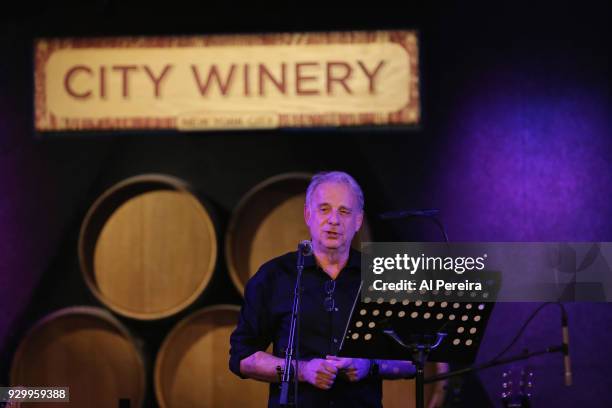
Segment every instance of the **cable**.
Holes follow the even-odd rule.
[[[446,379],[455,376],[477,371],[502,364],[535,356],[553,352],[563,352],[567,356],[567,344],[565,338],[563,346],[548,347],[542,351],[531,352],[525,351],[522,356],[516,356],[504,359],[499,359],[511,348],[515,345],[517,341],[522,335],[528,325],[541,310],[548,305],[555,304],[561,308],[562,325],[567,326],[567,313],[563,304],[559,302],[545,302],[536,309],[532,313],[522,326],[516,335],[507,347],[506,347],[493,358],[484,363],[453,371],[449,373],[439,374],[425,380],[426,384]],[[566,365],[566,380],[569,373],[570,379],[570,386],[571,382],[571,372]]]
[[[537,315],[543,308],[549,305],[555,304],[559,306],[562,313],[562,317],[565,321],[567,318],[567,314],[565,309],[563,305],[559,302],[545,302],[535,309],[519,330],[518,332],[509,344],[500,352],[493,358],[488,361],[493,362],[497,360],[505,354],[508,350],[512,348],[522,335],[525,330],[529,324]]]

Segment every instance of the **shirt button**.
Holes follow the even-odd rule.
[[[333,341],[335,343],[339,342],[338,341],[337,338],[334,338]]]
[[[338,310],[337,306],[335,309],[336,313]]]

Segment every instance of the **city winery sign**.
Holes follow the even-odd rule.
[[[220,36],[63,39],[38,39],[35,45],[35,126],[38,131],[145,129],[171,129],[188,130],[377,125],[405,125],[419,123],[420,116],[417,33],[410,31],[375,31],[370,32],[308,33]]]

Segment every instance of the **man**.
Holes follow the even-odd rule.
[[[361,279],[360,266],[360,253],[351,249],[351,241],[362,225],[364,200],[361,188],[351,176],[341,171],[315,174],[307,190],[303,216],[311,234],[313,255],[305,258],[302,282],[298,376],[299,382],[299,407],[380,407],[382,396],[381,378],[406,378],[414,375],[414,368],[411,363],[403,361],[373,361],[366,359],[336,357]],[[272,260],[263,265],[247,284],[245,291],[245,299],[238,325],[231,337],[230,369],[239,376],[270,382],[269,407],[279,406],[279,378],[277,367],[284,368],[285,350],[288,340],[296,270],[297,253],[293,252]],[[274,346],[272,354],[264,352],[271,342]]]

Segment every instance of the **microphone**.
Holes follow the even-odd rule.
[[[437,209],[405,209],[407,210],[393,211],[387,212],[379,214],[379,218],[383,220],[388,220],[405,218],[414,217],[433,217],[439,214],[440,211]]]
[[[298,245],[298,252],[303,256],[308,256],[312,255],[313,250],[311,241],[309,240],[302,240]]]
[[[572,381],[571,362],[569,352],[569,335],[567,314],[563,310],[562,315],[562,345],[563,349],[564,371],[564,378],[566,386],[572,386]]]

